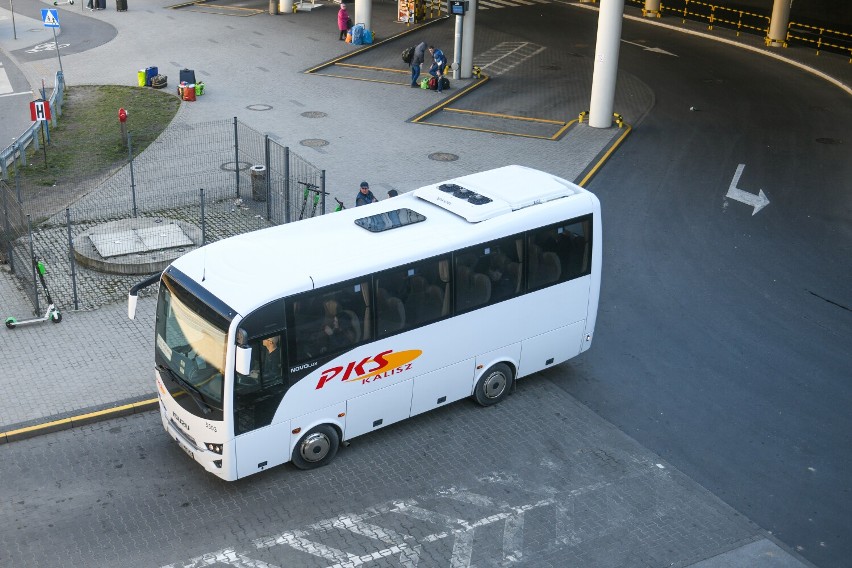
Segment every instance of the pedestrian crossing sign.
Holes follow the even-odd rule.
[[[58,11],[57,9],[41,9],[41,13],[44,27],[49,28],[59,28]]]

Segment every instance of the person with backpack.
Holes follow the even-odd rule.
[[[339,32],[339,40],[345,40],[348,30],[352,27],[352,23],[346,7],[345,3],[341,2],[339,11],[337,16]]]
[[[441,92],[444,85],[443,77],[447,64],[446,58],[441,50],[434,47],[434,45],[430,45],[428,49],[434,61],[427,72],[435,78],[437,83],[437,91]]]
[[[410,65],[411,69],[411,88],[419,88],[418,80],[421,70],[421,65],[424,63],[427,46],[426,42],[421,42],[415,46]]]

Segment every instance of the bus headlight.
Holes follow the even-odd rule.
[[[210,451],[215,453],[221,455],[223,451],[223,448],[221,444],[207,443],[205,443],[206,448]]]

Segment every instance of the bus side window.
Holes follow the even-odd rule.
[[[280,334],[260,339],[255,339],[250,342],[252,349],[252,366],[249,375],[235,374],[234,394],[235,435],[237,435],[269,425],[287,389],[283,376],[283,347]]]

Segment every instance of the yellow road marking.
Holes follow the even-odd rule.
[[[633,128],[625,123],[626,127],[625,132],[613,144],[589,172],[578,184],[583,188],[588,183],[597,171],[609,158],[612,154],[620,145]]]
[[[29,438],[41,431],[56,431],[70,428],[79,423],[88,423],[96,421],[100,418],[107,418],[113,415],[125,413],[133,413],[147,409],[147,407],[158,402],[158,398],[141,401],[120,406],[66,418],[0,433],[0,443],[5,443],[19,439]]]

